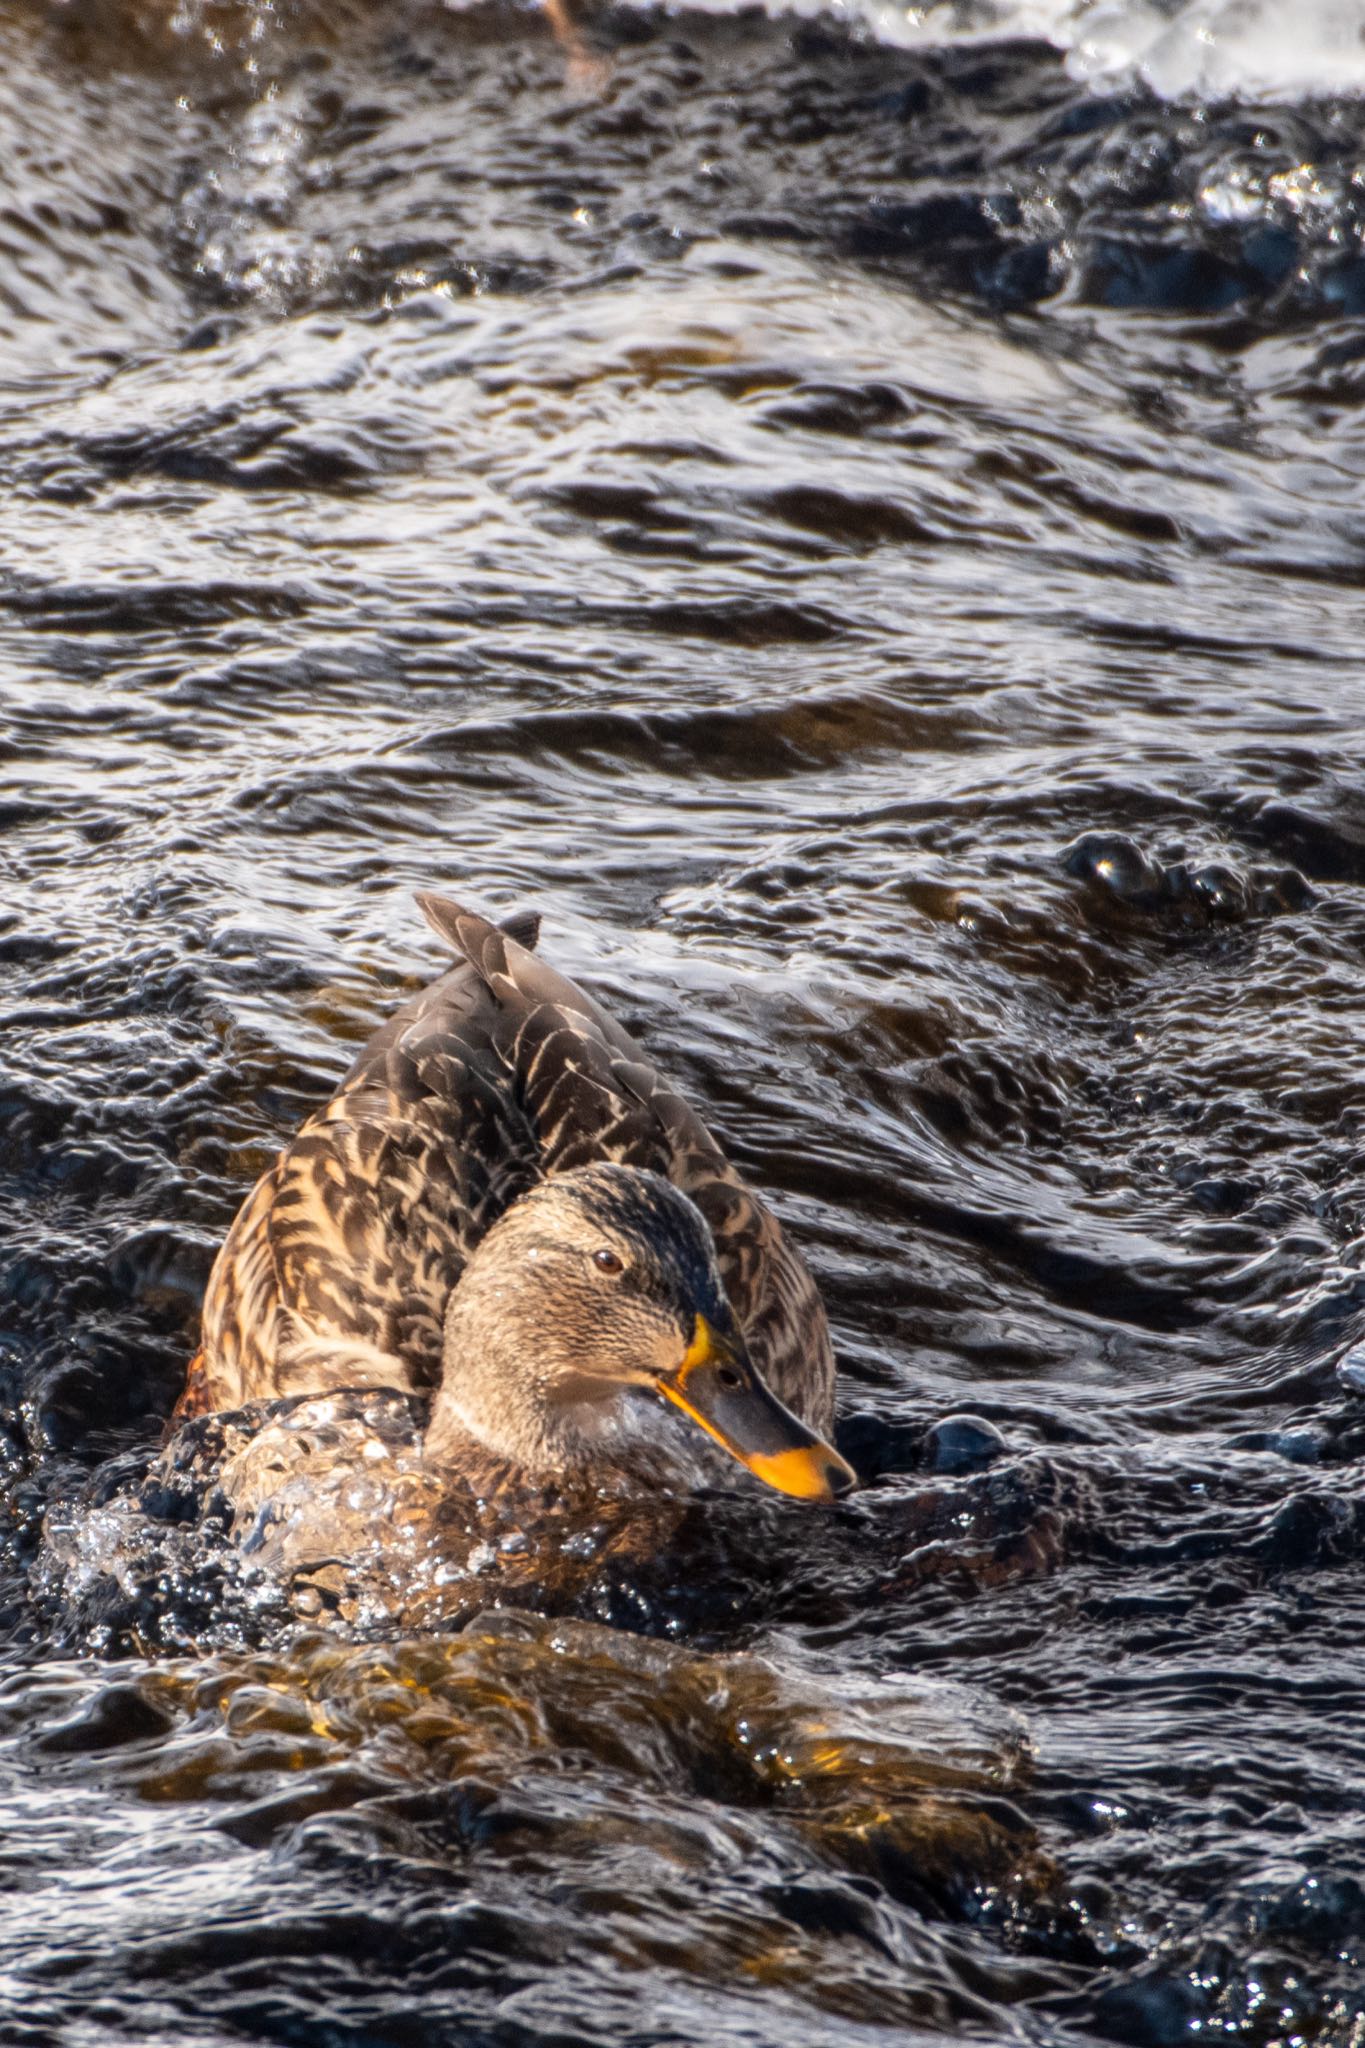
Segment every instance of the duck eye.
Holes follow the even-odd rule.
[[[616,1253],[604,1247],[593,1252],[593,1261],[601,1271],[608,1274],[620,1274],[624,1269],[622,1260]]]
[[[739,1389],[743,1383],[742,1374],[732,1365],[722,1365],[717,1370],[717,1378],[721,1386],[729,1390]]]

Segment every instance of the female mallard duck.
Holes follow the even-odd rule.
[[[825,1315],[806,1266],[693,1112],[664,1085],[637,1045],[588,996],[533,955],[538,919],[511,919],[502,929],[440,897],[418,896],[429,923],[460,954],[458,964],[399,1010],[372,1038],[330,1102],[308,1121],[247,1198],[216,1261],[204,1304],[203,1339],[174,1420],[291,1396],[377,1388],[432,1397],[422,1462],[484,1492],[521,1485],[645,1492],[710,1476],[708,1438],[780,1492],[827,1501],[856,1483],[851,1469],[823,1438],[833,1421],[834,1365]]]

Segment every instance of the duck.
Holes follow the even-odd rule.
[[[737,1465],[774,1491],[808,1503],[833,1503],[858,1483],[834,1444],[835,1366],[826,1314],[807,1266],[766,1203],[744,1181],[696,1112],[663,1080],[640,1046],[592,997],[539,956],[539,916],[522,912],[497,923],[443,896],[422,892],[416,903],[456,961],[376,1030],[329,1101],[310,1117],[248,1194],[213,1265],[203,1305],[201,1339],[167,1432],[200,1445],[204,1418],[234,1417],[232,1481],[240,1523],[279,1524],[273,1493],[336,1487],[339,1462],[378,1459],[426,1503],[593,1498],[642,1501],[724,1483]]]

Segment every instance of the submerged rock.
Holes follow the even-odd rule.
[[[1117,832],[1090,831],[1079,836],[1064,849],[1061,858],[1065,873],[1086,884],[1094,898],[1139,913],[1197,927],[1218,923],[1235,923],[1301,909],[1314,900],[1314,892],[1297,868],[1241,867],[1220,860],[1194,864],[1180,857],[1165,863],[1147,852],[1130,836]]]
[[[1007,1451],[1006,1439],[993,1423],[971,1414],[954,1414],[942,1418],[930,1426],[925,1438],[925,1457],[930,1469],[938,1473],[953,1474],[977,1471],[993,1463]]]

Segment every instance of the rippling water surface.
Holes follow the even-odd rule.
[[[1140,82],[1095,94],[1042,42],[889,48],[831,22],[619,11],[559,42],[533,12],[79,1],[0,8],[0,469],[8,511],[0,586],[5,886],[0,912],[4,1676],[0,1681],[0,1970],[14,2044],[838,2043],[891,2040],[1358,2042],[1365,2024],[1365,1594],[1365,1106],[1364,109],[1352,100],[1160,102]],[[436,966],[410,899],[415,885],[545,912],[544,951],[604,995],[708,1116],[804,1245],[829,1302],[843,1374],[842,1443],[869,1483],[837,1514],[735,1498],[702,1506],[694,1575],[607,1591],[567,1618],[490,1612],[460,1633],[292,1625],[266,1579],[121,1564],[108,1502],[154,1447],[188,1356],[206,1267],[247,1185],[379,1019]]]

